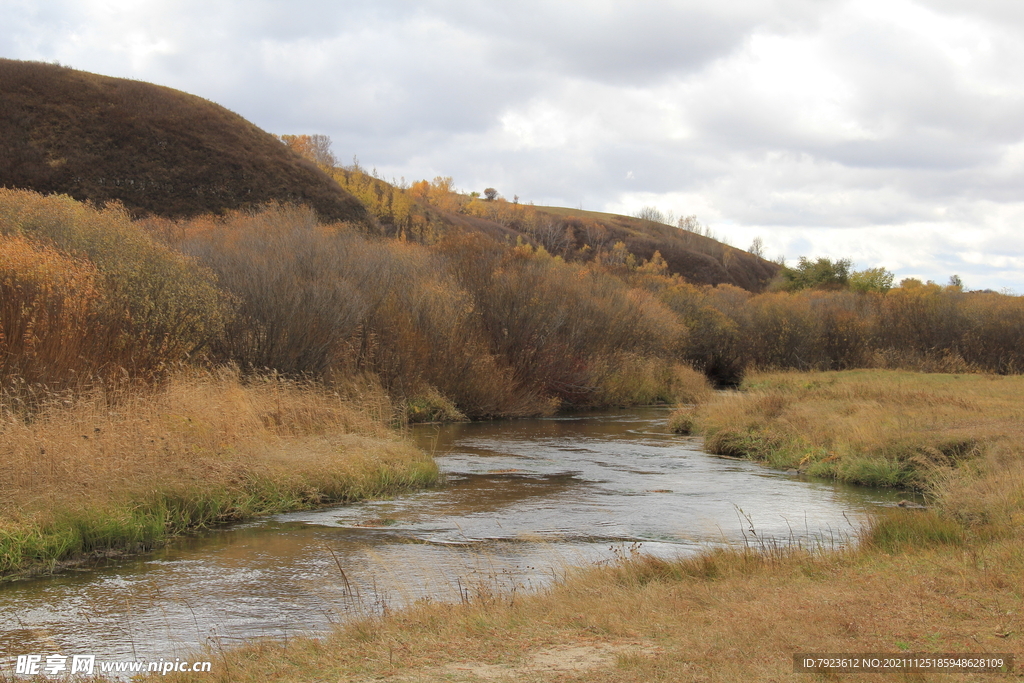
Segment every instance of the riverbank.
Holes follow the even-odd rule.
[[[235,373],[223,371],[216,374],[192,372],[175,376],[158,387],[86,392],[85,396],[55,396],[33,413],[7,411],[0,426],[0,574],[7,577],[47,571],[97,556],[149,549],[178,534],[258,515],[393,494],[435,484],[440,476],[432,458],[405,441],[389,426],[393,412],[387,395],[370,381],[333,389],[272,377],[242,381]]]
[[[341,628],[324,639],[290,638],[286,644],[265,640],[236,649],[209,653],[214,673],[167,679],[215,681],[397,681],[422,683],[496,681],[676,682],[681,681],[817,681],[793,672],[793,653],[1014,653],[1018,669],[1024,654],[1019,579],[1024,569],[1019,543],[1005,541],[967,546],[909,547],[892,554],[873,549],[812,555],[806,553],[710,552],[701,557],[672,563],[633,557],[616,567],[578,571],[542,594],[512,596],[479,588],[462,604],[425,604],[382,618],[367,619]],[[872,681],[940,680],[944,677],[876,673]],[[995,675],[953,675],[949,680],[970,681],[996,679]]]
[[[936,428],[959,430],[975,439],[972,452],[957,460],[915,469],[931,499],[929,510],[892,508],[875,517],[857,548],[788,550],[769,544],[705,552],[699,556],[675,561],[658,560],[627,552],[616,565],[571,571],[554,587],[536,594],[506,593],[485,580],[468,591],[462,604],[423,603],[407,610],[346,625],[323,639],[290,638],[287,643],[263,641],[237,649],[213,652],[214,673],[201,675],[204,681],[392,680],[397,681],[665,681],[808,680],[793,671],[793,653],[1013,653],[1018,673],[1024,658],[1024,597],[1019,588],[1024,571],[1024,444],[1013,436],[1020,427],[1020,410],[998,408],[1022,387],[1016,378],[961,378],[868,372],[756,376],[767,388],[718,396],[706,405],[748,414],[746,406],[786,392],[787,404],[777,417],[813,412],[829,423],[828,411],[817,409],[824,396],[847,394],[863,413],[877,416],[868,389],[873,386],[878,403],[892,406],[894,394],[919,407],[885,422],[893,440],[928,454],[936,442],[925,421],[912,423],[911,414],[925,415],[930,393]],[[964,388],[948,389],[961,400],[962,419],[950,425],[942,385],[965,380]],[[860,432],[862,444],[886,434],[877,417]],[[941,680],[939,675],[878,674],[872,680]],[[1006,679],[1005,674],[955,674],[956,680]],[[799,422],[810,438],[815,422]]]
[[[746,378],[739,393],[719,394],[695,408],[682,409],[673,414],[671,425],[678,431],[703,434],[707,452],[753,459],[777,468],[795,469],[804,474],[863,485],[926,489],[934,479],[985,456],[1017,448],[1024,435],[1021,406],[1024,401],[1024,377],[981,374],[933,374],[886,370],[858,370],[841,372],[799,373],[755,373]]]

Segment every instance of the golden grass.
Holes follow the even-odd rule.
[[[286,644],[266,640],[237,649],[210,653],[215,672],[201,675],[207,681],[480,681],[748,681],[819,680],[793,673],[793,653],[1010,652],[1023,657],[1020,580],[1024,558],[1019,545],[1004,543],[969,549],[920,549],[892,555],[867,550],[815,555],[800,552],[769,555],[743,550],[710,552],[700,557],[671,562],[636,556],[611,567],[576,571],[555,587],[537,594],[511,596],[482,590],[466,604],[424,604],[381,618],[367,619],[342,627],[324,639],[292,639]],[[943,680],[933,677],[874,674],[872,681]],[[570,656],[583,650],[599,656],[574,663]],[[986,680],[994,676],[957,676],[955,680]]]
[[[101,391],[80,399],[54,397],[49,407],[29,417],[7,411],[0,422],[0,573],[54,563],[79,553],[150,546],[172,533],[257,514],[383,494],[435,482],[438,473],[432,460],[388,429],[393,410],[384,392],[372,383],[349,385],[344,394],[274,377],[241,382],[234,372],[222,371],[216,374],[192,373],[174,377],[158,389],[123,390],[112,396]]]
[[[694,420],[705,437],[708,452],[749,457],[781,468],[795,468],[810,475],[832,477],[847,481],[878,485],[924,487],[936,475],[990,451],[1018,443],[1024,435],[1024,376],[923,374],[904,371],[860,370],[856,371],[813,373],[754,373],[744,383],[742,392],[721,395],[703,405]]]
[[[595,407],[639,405],[649,405],[661,403],[695,404],[707,399],[713,394],[710,384],[705,376],[688,365],[662,359],[622,353],[593,363],[591,380],[595,386],[595,390],[589,400]]]

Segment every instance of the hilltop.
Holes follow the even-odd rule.
[[[102,76],[52,64],[0,59],[0,186],[29,189],[46,194],[58,193],[101,204],[117,199],[134,215],[154,215],[175,218],[253,207],[273,201],[305,203],[313,207],[322,219],[372,222],[363,205],[332,181],[322,170],[240,116],[205,99],[169,88],[137,81]]]

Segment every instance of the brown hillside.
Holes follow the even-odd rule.
[[[682,275],[695,284],[730,284],[755,292],[762,291],[778,272],[779,268],[777,264],[705,236],[653,221],[613,214],[558,207],[535,207],[540,211],[560,219],[577,234],[597,224],[603,231],[599,238],[607,245],[622,241],[629,252],[642,259],[650,259],[656,251],[660,252],[672,272]]]
[[[310,162],[296,154],[272,136],[225,108],[201,98],[158,85],[97,75],[51,64],[0,59],[0,186],[31,189],[43,193],[65,193],[77,199],[102,203],[119,199],[132,213],[180,217],[245,208],[273,201],[304,203],[312,206],[323,219],[373,222],[363,205]]]
[[[543,246],[551,253],[570,261],[594,259],[620,242],[639,260],[649,260],[659,251],[671,272],[681,275],[693,283],[710,285],[729,284],[755,292],[763,291],[779,271],[779,265],[701,234],[653,221],[618,215],[566,208],[513,204],[501,199],[486,201],[474,195],[451,191],[449,179],[440,178],[431,183],[420,181],[410,189],[399,188],[355,166],[332,168],[333,177],[363,202],[379,221],[386,234],[430,242],[450,231],[475,232],[503,244],[514,244],[520,240]]]

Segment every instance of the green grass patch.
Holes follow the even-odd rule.
[[[939,545],[944,546],[963,546],[967,540],[965,528],[957,521],[932,510],[904,509],[891,509],[882,511],[873,516],[869,528],[861,540],[865,545],[889,553],[894,553],[913,548],[927,548]]]
[[[237,487],[217,486],[158,491],[144,499],[100,506],[66,508],[53,512],[48,521],[27,520],[11,523],[0,529],[0,576],[52,571],[61,563],[113,552],[138,552],[154,548],[172,537],[262,515],[381,497],[436,485],[441,477],[432,459],[408,463],[376,463],[351,473],[329,474],[317,480],[309,478],[283,482],[267,477],[249,479]]]

